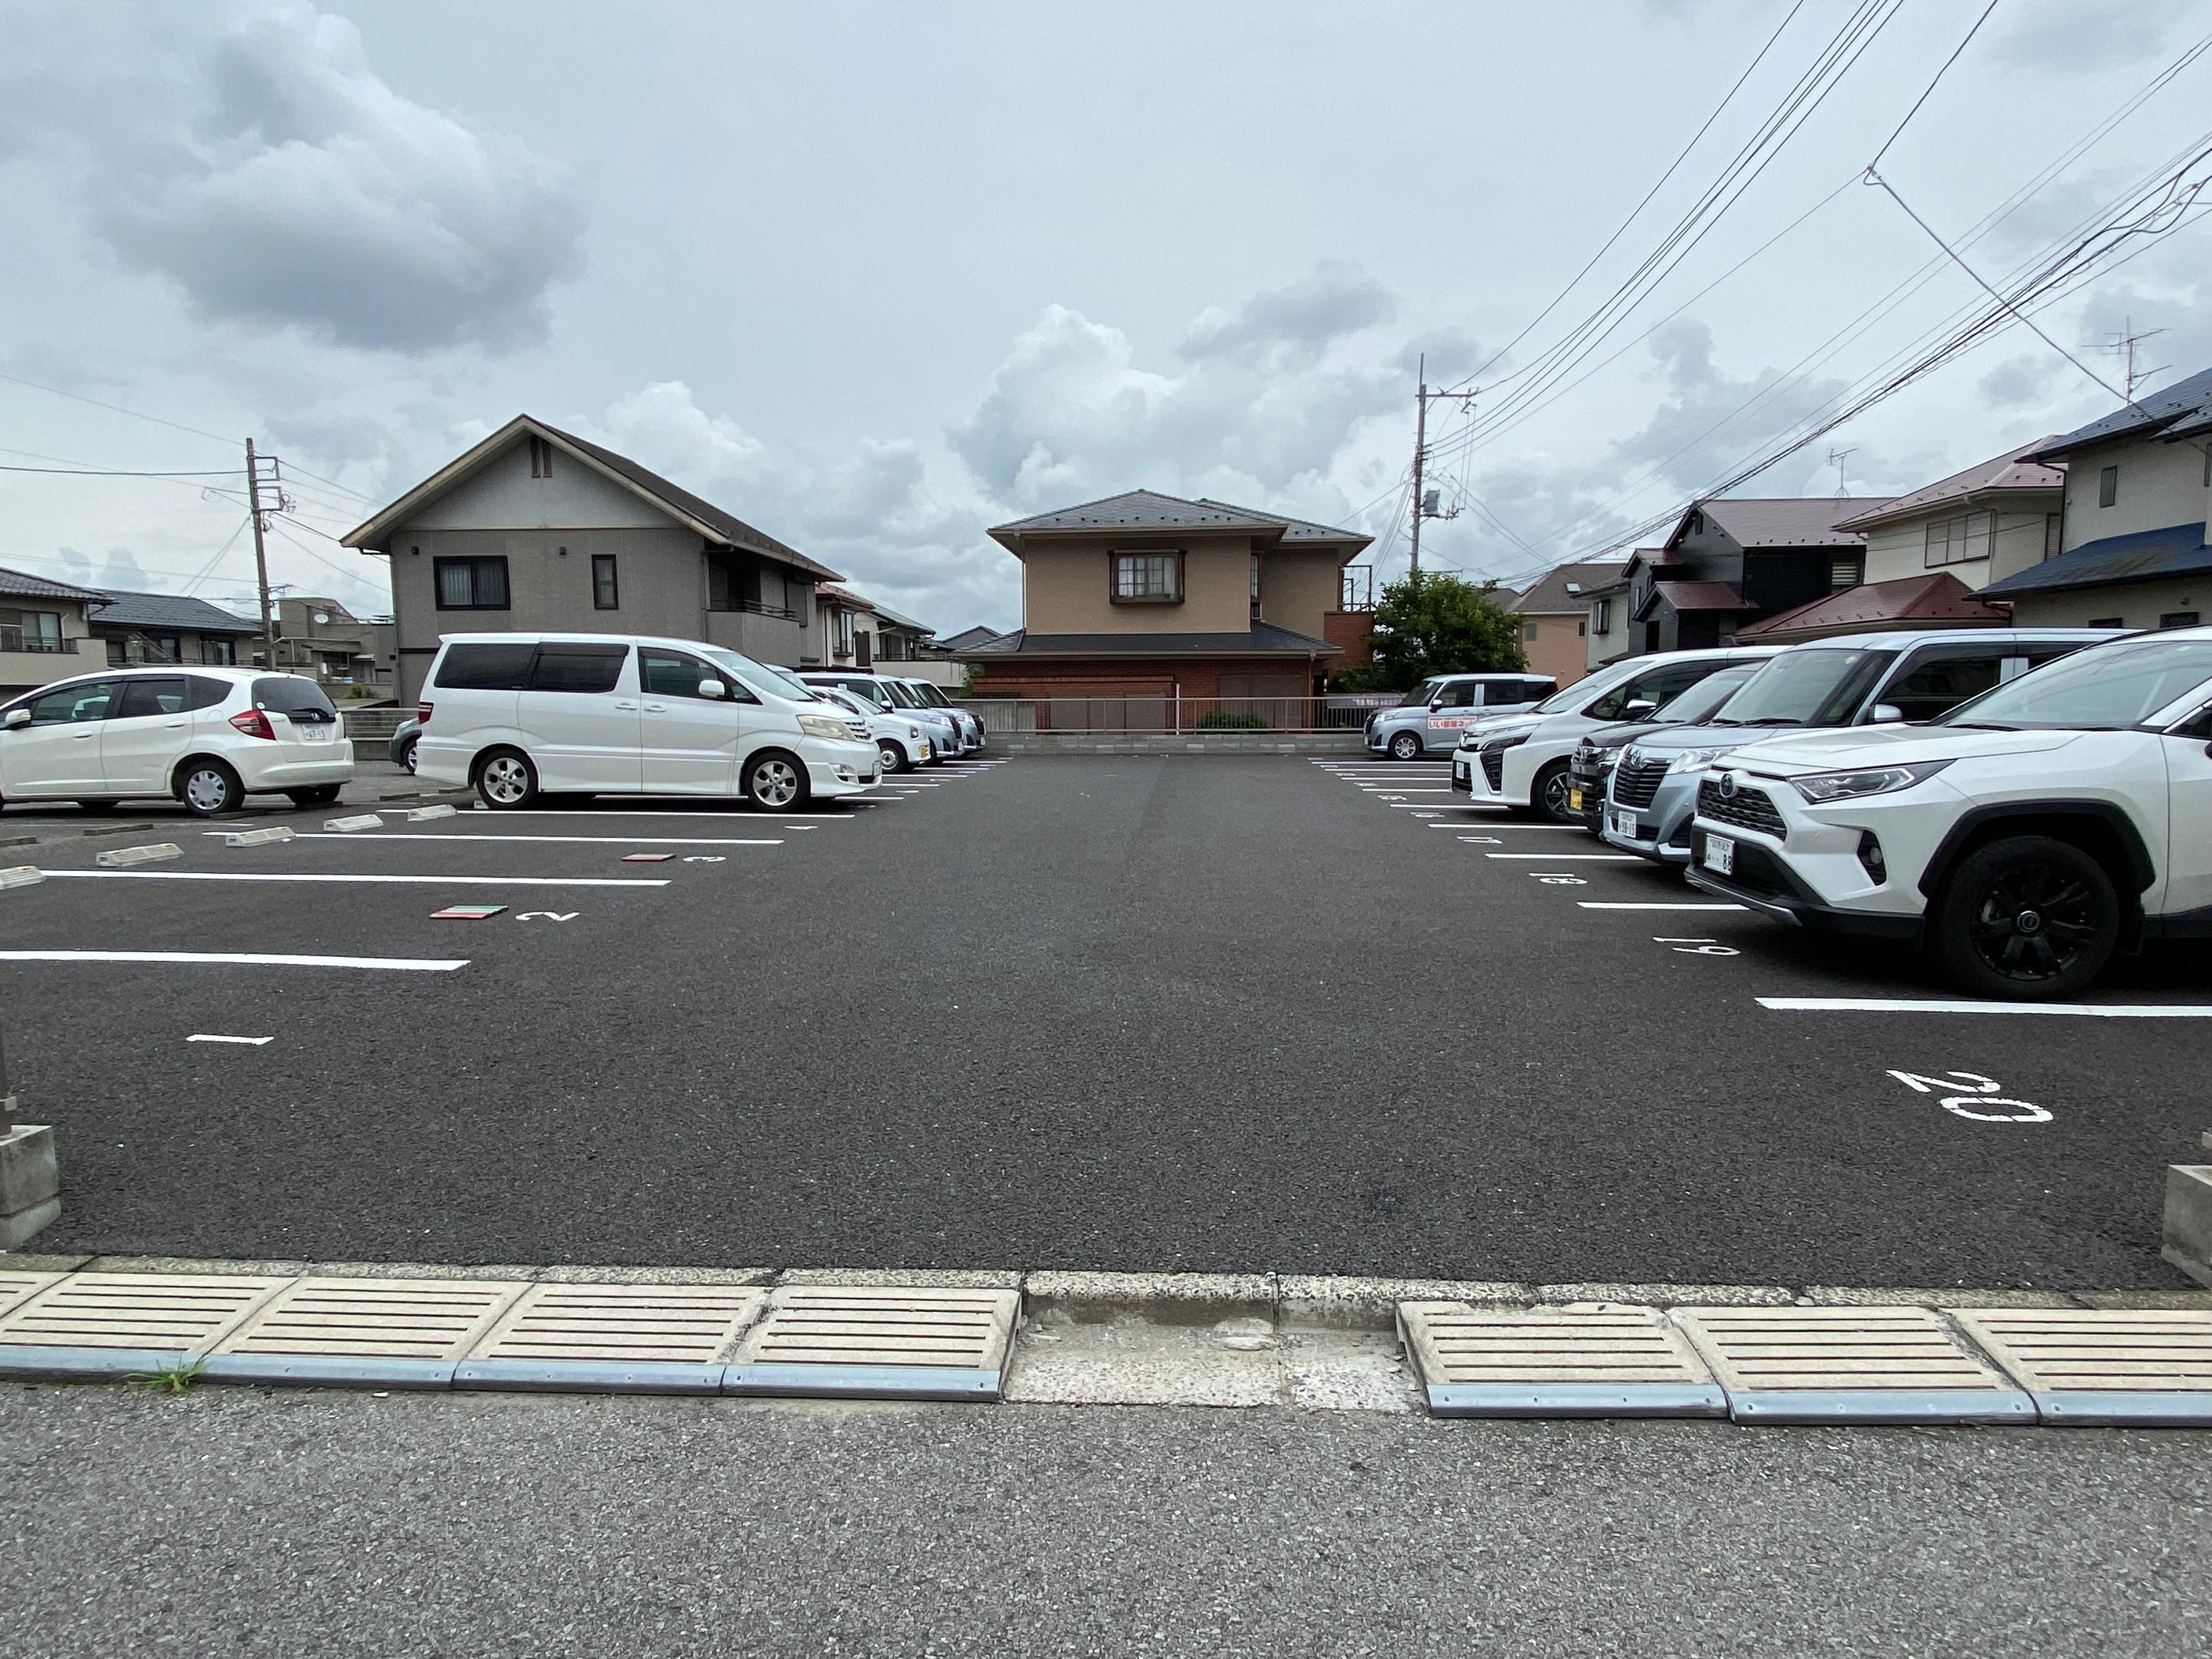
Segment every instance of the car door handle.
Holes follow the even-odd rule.
[[[639,705],[635,702],[623,700],[618,700],[615,705],[618,709],[633,710],[637,708]]]
[[[187,729],[191,724],[188,720],[166,721],[164,729],[172,730]]]
[[[643,705],[644,710],[647,712],[666,712],[666,705],[655,702],[647,702]]]

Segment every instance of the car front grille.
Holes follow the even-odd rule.
[[[1698,816],[1713,821],[1780,838],[1786,833],[1784,819],[1770,796],[1762,789],[1741,786],[1733,796],[1723,796],[1717,781],[1708,778],[1699,787],[1697,806]]]
[[[1624,763],[1616,769],[1612,790],[1612,798],[1616,805],[1639,811],[1650,806],[1667,773],[1668,764],[1665,761],[1646,762],[1632,766]]]
[[[1480,757],[1484,775],[1492,793],[1502,791],[1504,754],[1502,749],[1481,751]]]

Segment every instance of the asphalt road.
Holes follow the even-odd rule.
[[[1410,1416],[1073,1407],[911,1407],[662,1400],[202,1391],[177,1401],[112,1389],[0,1386],[0,1597],[10,1652],[27,1659],[126,1654],[370,1654],[1400,1655],[1596,1656],[2198,1655],[2212,1642],[2212,1594],[2202,1568],[2212,1531],[2212,1462],[2204,1435],[2081,1431],[1743,1430],[1708,1424],[1448,1423]]]
[[[1448,805],[1442,766],[1340,775],[1299,758],[1018,759],[975,777],[927,776],[896,802],[797,819],[673,802],[693,817],[489,815],[240,850],[172,823],[187,856],[155,872],[428,875],[427,883],[364,884],[64,878],[0,896],[0,948],[210,951],[466,960],[455,972],[0,961],[0,1006],[28,1115],[62,1126],[67,1210],[40,1249],[307,1259],[1363,1272],[1514,1279],[2079,1287],[2181,1285],[2155,1252],[2162,1166],[2202,1157],[2205,1021],[1770,1010],[1759,996],[1948,996],[1911,958],[1790,935],[1746,914],[1585,908],[1700,900],[1668,872],[1584,859],[1595,842]],[[2121,1002],[2212,1003],[2212,968],[2201,951],[2130,963],[2096,996]],[[681,837],[681,846],[456,840],[520,834]],[[668,886],[515,887],[455,877],[667,882]],[[92,868],[92,842],[38,850],[49,871]],[[508,903],[492,921],[431,921],[453,902]],[[194,1034],[270,1037],[259,1048],[191,1042]],[[1892,1073],[1980,1079],[1918,1089]],[[670,863],[622,864],[628,850],[671,851]]]

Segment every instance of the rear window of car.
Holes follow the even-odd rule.
[[[233,690],[232,683],[204,677],[187,677],[185,708],[187,712],[217,707],[228,698]]]
[[[311,681],[294,676],[273,676],[255,679],[252,687],[253,705],[262,710],[282,713],[293,717],[307,716],[312,724],[324,720],[336,720],[336,709],[320,689]]]
[[[530,684],[534,690],[579,693],[606,693],[615,690],[629,653],[629,647],[580,644],[545,644],[538,647]]]
[[[436,672],[434,683],[441,688],[510,690],[527,690],[538,647],[534,643],[500,643],[456,644],[447,647]]]

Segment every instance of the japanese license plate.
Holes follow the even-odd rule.
[[[1717,873],[1726,875],[1733,873],[1735,843],[1728,837],[1709,834],[1706,839],[1704,861],[1706,866]]]
[[[1616,808],[1608,811],[1608,826],[1614,835],[1632,840],[1638,838],[1638,822],[1635,812]]]
[[[1571,787],[1569,793],[1569,806],[1571,811],[1580,811],[1583,809],[1584,798],[1583,790],[1579,787]]]
[[[293,729],[295,736],[303,741],[310,743],[327,743],[334,740],[337,729],[335,724],[295,724]]]

